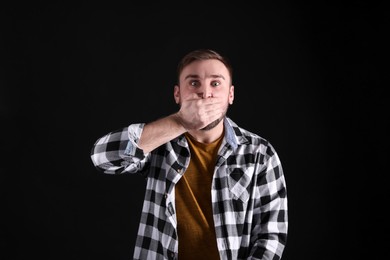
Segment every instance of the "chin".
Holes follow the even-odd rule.
[[[218,119],[209,124],[200,130],[204,131],[208,131],[211,130],[217,126],[222,120],[225,117],[222,117]]]

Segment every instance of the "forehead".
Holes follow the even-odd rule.
[[[229,74],[228,70],[224,64],[220,61],[215,59],[210,59],[208,60],[203,60],[195,61],[191,63],[184,67],[180,75],[180,80],[184,79],[190,75],[192,75],[203,78],[209,77],[213,75],[222,75],[225,79],[229,79]]]

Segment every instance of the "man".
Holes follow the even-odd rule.
[[[189,53],[178,63],[178,83],[174,88],[174,99],[179,106],[178,112],[148,123],[131,124],[127,127],[107,134],[97,140],[92,150],[91,158],[97,168],[107,174],[142,173],[147,179],[145,197],[133,259],[275,259],[281,258],[287,240],[287,200],[286,185],[280,160],[272,145],[265,139],[237,126],[226,114],[234,99],[234,87],[232,83],[232,68],[230,63],[218,53],[212,50],[200,49]]]

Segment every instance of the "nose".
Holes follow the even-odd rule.
[[[204,85],[198,90],[200,91],[196,94],[200,97],[204,99],[206,98],[210,98],[214,96],[213,95],[211,87],[209,87]]]

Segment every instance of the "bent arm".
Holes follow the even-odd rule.
[[[187,131],[180,122],[177,114],[173,114],[146,124],[133,124],[127,127],[111,132],[97,140],[93,146],[91,153],[91,159],[95,167],[102,172],[109,174],[116,174],[128,172],[133,173],[142,171],[148,160],[149,153],[158,147],[172,140]]]

